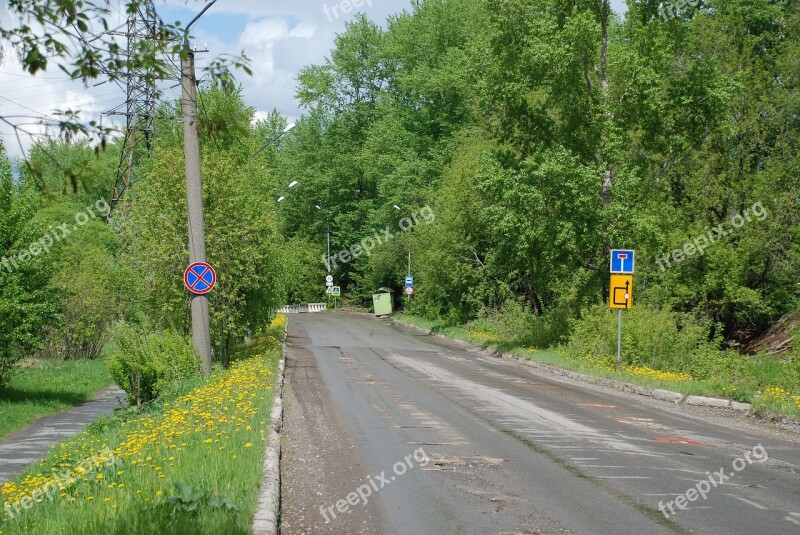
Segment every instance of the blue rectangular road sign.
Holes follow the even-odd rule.
[[[611,253],[610,272],[618,274],[634,274],[634,264],[635,250],[612,250]]]
[[[414,285],[414,277],[410,275],[409,275],[405,277],[405,287],[413,287]]]

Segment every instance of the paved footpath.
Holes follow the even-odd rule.
[[[0,484],[11,480],[30,464],[44,458],[48,453],[51,446],[79,433],[99,417],[110,412],[115,408],[126,405],[126,393],[114,385],[100,392],[91,400],[77,405],[65,411],[41,417],[24,429],[9,434],[0,443]]]

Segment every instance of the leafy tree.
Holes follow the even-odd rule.
[[[76,238],[66,244],[58,257],[59,267],[52,280],[54,286],[63,290],[64,294],[60,325],[51,336],[52,344],[50,348],[59,358],[98,358],[108,340],[109,328],[114,322],[135,317],[133,272],[121,264],[118,255],[120,245],[118,237],[103,222],[91,222],[81,229],[80,239]]]
[[[251,157],[259,143],[252,127],[253,110],[243,104],[240,93],[214,89],[203,94],[200,103],[212,110],[225,110],[232,123],[225,131],[213,131],[207,123],[205,110],[201,110],[199,127],[202,134],[202,172],[204,191],[207,255],[218,274],[218,285],[210,295],[212,339],[216,356],[224,362],[238,343],[265,324],[285,298],[285,285],[281,270],[281,238],[277,235],[276,206],[273,194],[277,180],[263,165],[263,160]],[[128,217],[121,223],[124,245],[125,264],[136,273],[145,317],[155,327],[188,332],[189,296],[183,284],[182,275],[188,263],[186,200],[183,151],[176,138],[168,135],[156,138],[153,153],[145,173],[146,178],[130,190]]]
[[[0,387],[7,382],[14,368],[14,364],[29,351],[42,347],[44,327],[57,321],[58,303],[58,292],[48,286],[50,268],[40,255],[32,255],[30,247],[41,235],[36,225],[31,225],[30,220],[35,211],[34,196],[29,188],[21,187],[13,177],[10,163],[0,143],[0,264],[0,353]]]

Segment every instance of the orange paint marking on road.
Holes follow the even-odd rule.
[[[701,443],[696,441],[678,437],[651,437],[651,439],[657,442],[673,444],[687,445],[696,446],[705,446]]]
[[[618,408],[618,407],[614,405],[602,404],[582,404],[582,406],[592,408],[601,408],[614,409]]]

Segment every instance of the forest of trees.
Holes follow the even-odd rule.
[[[636,309],[642,336],[664,321],[693,340],[737,349],[797,309],[800,286],[800,178],[800,12],[796,0],[710,0],[666,20],[654,0],[630,0],[624,18],[612,12],[606,0],[417,0],[382,26],[360,15],[349,22],[324,64],[307,66],[298,77],[297,97],[305,112],[294,131],[255,156],[258,148],[281,133],[287,121],[275,113],[260,123],[230,82],[204,89],[199,103],[209,260],[222,275],[211,299],[213,343],[219,360],[271,317],[279,304],[324,300],[326,233],[330,227],[334,255],[389,229],[395,238],[335,264],[333,275],[352,304],[367,305],[374,290],[385,285],[401,291],[410,251],[416,290],[407,312],[456,325],[477,321],[509,325],[520,343],[542,347],[564,344],[611,316],[607,310],[609,249],[636,249]],[[178,103],[164,103],[150,152],[139,156],[135,179],[122,210],[108,226],[103,213],[111,194],[119,153],[114,142],[99,152],[83,141],[39,142],[14,172],[6,155],[0,156],[0,259],[27,257],[16,267],[0,266],[0,352],[9,359],[36,352],[65,358],[94,357],[101,353],[112,323],[123,320],[143,327],[189,333],[188,296],[179,278],[188,261],[182,142]],[[36,255],[29,248],[66,222],[77,229]],[[425,209],[436,216],[402,233],[397,225]],[[300,181],[281,204],[275,198],[292,179]]]

